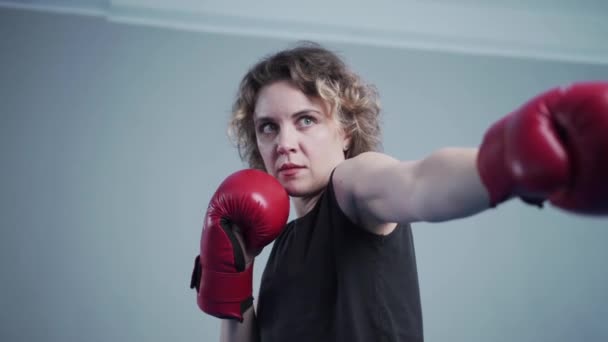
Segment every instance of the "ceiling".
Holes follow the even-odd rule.
[[[314,0],[291,2],[277,0],[235,1],[183,0],[35,0],[8,1],[0,0],[0,7],[6,7],[103,17],[109,21],[224,34],[290,39],[305,39],[376,46],[555,60],[595,64],[608,64],[608,0],[426,0],[373,0],[349,0],[330,1]]]

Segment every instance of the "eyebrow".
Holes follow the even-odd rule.
[[[294,117],[310,113],[323,114],[317,110],[313,109],[305,109],[292,113],[289,117]],[[254,124],[260,122],[270,122],[274,121],[274,119],[268,116],[263,116],[259,117],[259,116],[254,118]],[[254,115],[255,117],[255,112]]]

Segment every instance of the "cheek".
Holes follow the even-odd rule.
[[[316,138],[305,142],[301,144],[301,149],[309,158],[320,161],[323,163],[333,162],[338,156],[343,156],[342,149],[342,144],[334,137],[327,135],[325,136]]]
[[[264,144],[260,144],[258,141],[257,147],[260,154],[263,160],[265,165],[268,166],[269,163],[271,163],[272,153],[273,149],[272,149],[268,146]]]

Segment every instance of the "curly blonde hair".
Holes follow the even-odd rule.
[[[289,81],[308,96],[319,97],[326,101],[332,109],[333,116],[351,139],[350,145],[345,154],[345,158],[351,158],[361,153],[380,149],[381,132],[379,119],[380,105],[376,88],[372,85],[366,83],[356,74],[334,53],[313,42],[301,42],[296,46],[265,57],[247,71],[241,82],[232,110],[232,117],[229,124],[228,131],[230,138],[236,143],[241,159],[247,162],[251,168],[266,170],[257,146],[253,116],[258,94],[263,87],[277,81]]]

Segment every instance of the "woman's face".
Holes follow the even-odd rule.
[[[297,88],[287,81],[277,81],[262,88],[257,99],[254,115],[254,123],[256,131],[257,145],[264,162],[267,172],[277,178],[291,196],[297,197],[314,195],[323,190],[328,183],[331,172],[344,158],[344,151],[347,147],[349,141],[330,112],[330,106],[320,98],[307,96]]]

